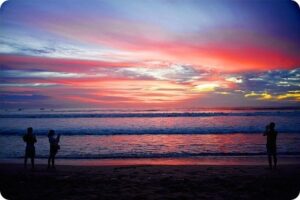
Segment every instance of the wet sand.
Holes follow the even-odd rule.
[[[291,164],[279,166],[277,170],[268,170],[264,165],[150,165],[90,166],[85,166],[59,165],[56,170],[47,170],[45,165],[37,165],[35,172],[29,169],[25,170],[21,164],[8,164],[2,163],[0,166],[0,188],[2,195],[8,199],[120,199],[286,199],[290,200],[296,197],[300,190],[300,164]]]

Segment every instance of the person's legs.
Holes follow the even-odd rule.
[[[268,154],[268,156],[269,168],[272,169],[272,158],[270,154]]]
[[[27,168],[27,164],[28,154],[28,150],[27,145],[25,149],[24,163],[24,168]]]
[[[275,152],[273,155],[274,164],[274,168],[278,167],[277,166],[277,154]]]
[[[33,170],[34,168],[34,156],[32,156],[31,159],[31,164]]]
[[[55,167],[55,157],[57,152],[55,152],[53,156],[53,158],[52,165],[54,169]]]
[[[49,155],[48,160],[48,168],[50,168],[50,165],[51,155]]]
[[[51,164],[49,163],[52,163],[52,168],[53,166],[53,160],[54,152],[52,146],[50,146],[50,154],[48,160],[48,167],[49,169]]]
[[[54,165],[54,156],[53,151],[51,151],[49,156],[48,159],[48,167],[49,169],[51,164],[49,163],[52,163],[52,168]]]
[[[31,154],[31,161],[32,169],[36,168],[35,167],[35,147],[33,146]]]
[[[52,167],[55,168],[55,158],[57,151],[53,151],[52,160]]]
[[[53,155],[52,158],[52,168],[55,168],[55,155]]]
[[[27,155],[25,155],[24,158],[24,168],[27,168]]]

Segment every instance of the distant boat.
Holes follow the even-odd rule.
[[[40,110],[45,110],[45,108],[40,108]]]
[[[20,109],[19,107],[18,111],[22,111],[21,107]]]

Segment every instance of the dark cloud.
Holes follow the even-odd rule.
[[[47,100],[51,98],[48,96],[34,93],[24,92],[17,92],[19,93],[13,92],[1,92],[0,95],[1,102],[11,102],[11,101],[15,102],[22,101],[20,102],[27,101],[36,101]]]
[[[300,90],[300,68],[295,68],[297,69],[287,70],[272,70],[261,72],[255,72],[247,73],[236,75],[237,76],[242,80],[241,83],[237,83],[238,88],[243,91],[248,92],[268,92],[274,94],[278,94],[285,93],[289,91],[291,91]]]
[[[16,42],[11,42],[3,40],[1,41],[0,39],[0,45],[4,46],[9,47],[10,51],[13,49],[15,53],[16,53],[24,55],[44,55],[53,53],[57,50],[55,48],[49,47],[30,47],[29,45],[21,44],[20,44]]]

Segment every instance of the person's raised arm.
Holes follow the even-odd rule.
[[[23,137],[23,141],[26,142],[26,134],[24,134]]]
[[[267,131],[264,131],[263,136],[266,136],[267,135]]]

